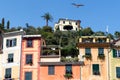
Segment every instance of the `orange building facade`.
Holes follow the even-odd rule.
[[[41,35],[24,35],[22,41],[22,50],[21,61],[20,72],[21,70],[20,74],[21,78],[20,76],[20,80],[40,80],[40,75],[39,77],[40,73],[40,69],[39,71],[40,67],[39,69],[40,66],[38,62],[40,61],[41,43],[42,39],[41,41]]]
[[[79,45],[78,43],[79,51],[79,56],[80,60],[83,60],[84,62],[84,66],[81,67],[81,80],[109,80],[109,58],[108,60],[110,51],[109,44],[109,40],[110,42],[109,38],[108,38],[105,36],[82,36],[79,40]]]
[[[59,49],[59,46],[55,46],[51,45],[53,46],[43,46],[41,53],[40,60],[40,70],[39,68],[40,72],[40,80],[68,80],[66,79],[75,80],[80,80],[80,75],[81,77],[80,70],[80,66],[83,65],[83,62],[79,61],[73,62],[67,62],[61,61],[61,53]],[[46,54],[48,50],[51,50],[49,54]]]

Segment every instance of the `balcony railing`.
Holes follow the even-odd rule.
[[[61,57],[61,62],[78,62],[79,60],[79,58],[77,57],[71,58]]]
[[[88,60],[92,60],[92,56],[90,52],[89,55],[87,52],[86,54],[81,57],[84,57]]]

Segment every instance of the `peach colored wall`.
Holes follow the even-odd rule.
[[[98,48],[91,48],[92,60],[86,60],[86,58],[84,58],[84,63],[85,65],[81,67],[81,71],[82,75],[81,73],[81,79],[84,80],[108,80],[108,72],[107,74],[108,70],[108,49],[106,48],[104,48],[105,60],[102,60],[98,59],[97,55],[98,57]],[[99,64],[100,75],[93,75],[92,70],[92,64]],[[85,48],[79,48],[79,50],[80,54],[85,55]]]
[[[39,72],[39,64],[38,63],[40,59],[40,52],[41,48],[40,50],[41,46],[41,39],[40,38],[38,39],[33,39],[33,47],[31,48],[27,48],[26,45],[26,39],[23,39],[22,44],[22,56],[21,60],[22,58],[21,63],[21,80],[24,80],[25,78],[25,74],[23,73],[28,72],[30,72],[28,71],[32,72],[32,80],[41,80],[39,78],[41,77],[38,76],[39,74],[38,70]],[[26,60],[26,54],[32,54],[32,58],[33,62],[32,67],[31,65],[27,65],[25,64]]]
[[[40,76],[41,76],[40,80],[66,80],[64,76],[65,72],[65,66],[55,66],[55,74],[53,75],[48,75],[48,66],[41,66],[40,69]],[[72,66],[73,78],[69,80],[80,80],[80,66]]]

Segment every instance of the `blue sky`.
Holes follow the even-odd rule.
[[[55,22],[56,22],[60,19],[58,18],[66,18],[76,20],[81,20],[81,25],[83,28],[87,27],[91,27],[93,31],[101,31],[105,32],[106,30],[106,26],[109,26],[109,33],[113,33],[112,34],[116,31],[120,31],[120,0],[1,0],[0,3],[0,21],[4,16],[6,23],[9,19],[10,21],[10,25],[11,27],[20,26],[25,27],[25,24],[28,23],[30,24],[28,25],[32,25],[36,27],[40,26],[41,27],[45,25],[45,22],[41,16],[48,12],[54,17],[53,21],[48,24],[53,27]],[[84,4],[85,6],[77,8],[74,6],[70,4],[73,3],[77,3]]]

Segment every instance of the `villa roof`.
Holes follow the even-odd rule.
[[[75,20],[69,19],[65,18],[67,19],[63,18],[60,18],[58,22],[62,21],[60,20],[71,21],[75,21],[75,22],[79,21],[81,24],[81,21],[79,20]]]

